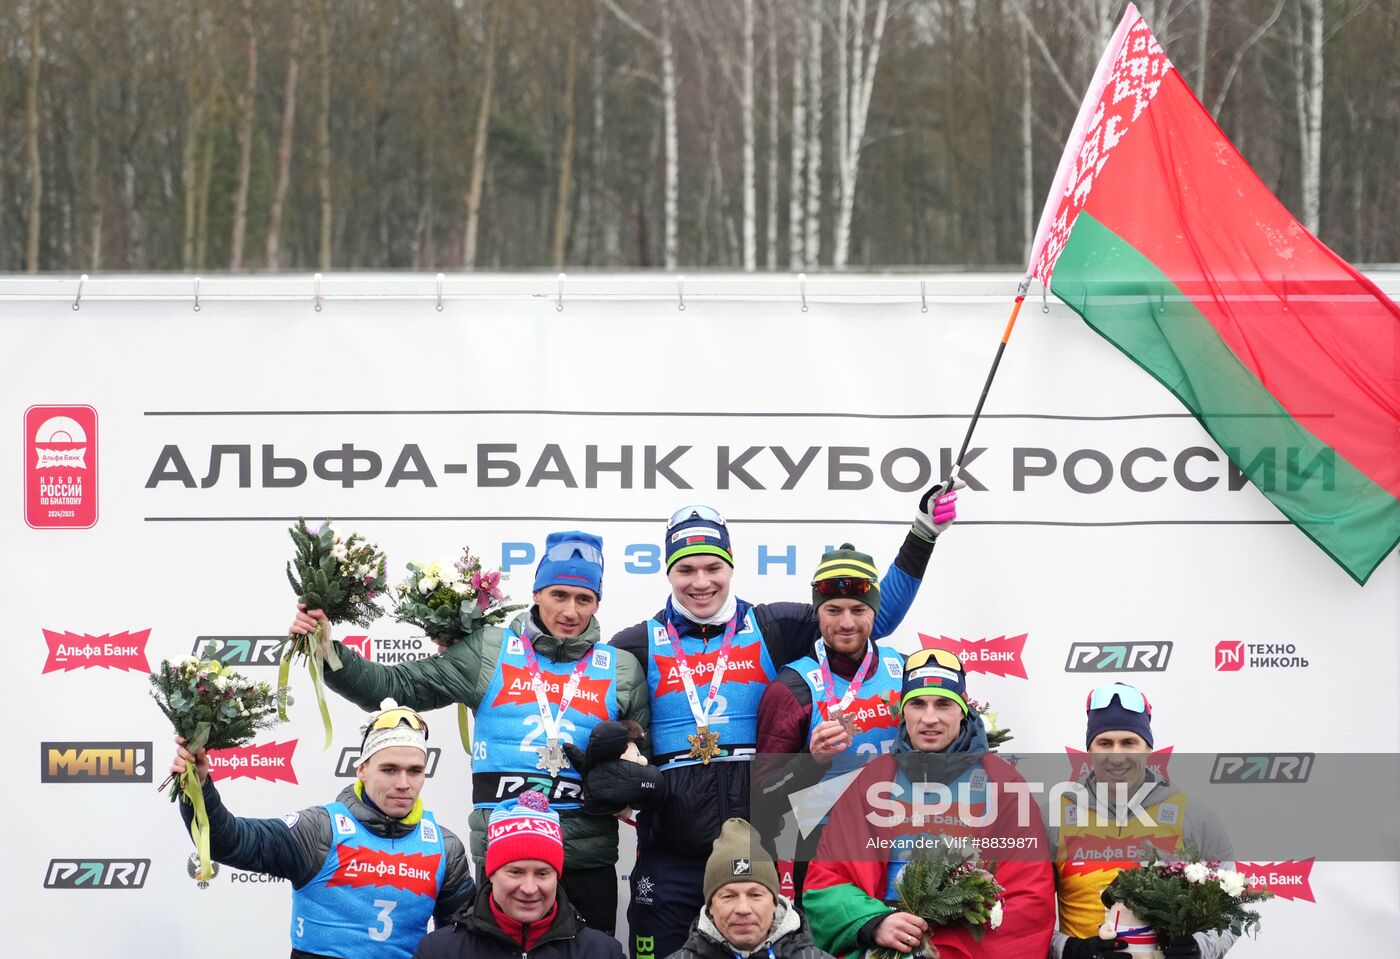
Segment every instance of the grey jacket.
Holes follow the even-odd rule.
[[[684,945],[666,959],[759,959],[771,953],[777,959],[834,959],[830,955],[815,946],[805,919],[786,897],[778,896],[772,927],[767,938],[748,953],[740,953],[724,939],[710,915],[708,907],[702,908]]]

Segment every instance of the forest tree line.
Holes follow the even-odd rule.
[[[1123,11],[1122,0],[0,0],[6,24],[0,82],[0,271],[248,271],[352,269],[709,268],[760,270],[1021,266],[1048,187],[1093,69]],[[1141,0],[1140,9],[1184,78],[1272,191],[1332,248],[1358,264],[1400,261],[1400,0]]]

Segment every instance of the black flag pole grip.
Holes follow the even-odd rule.
[[[926,492],[921,503],[921,508],[927,513],[931,502],[945,491],[944,487],[955,484],[988,395],[1030,284],[1030,276],[1028,275],[1020,282],[1009,319],[991,365],[956,459],[950,474],[946,481],[941,480]]]

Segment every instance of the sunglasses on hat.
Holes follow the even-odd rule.
[[[955,653],[941,648],[927,648],[916,651],[909,658],[907,667],[925,664],[932,661],[943,667],[959,671],[963,670],[963,663]]]
[[[576,554],[585,561],[597,565],[603,565],[603,556],[600,550],[590,544],[577,541],[568,541],[555,544],[549,548],[546,555],[549,560],[555,562],[566,561],[573,558]]]
[[[715,508],[703,505],[690,505],[682,508],[673,513],[668,521],[667,530],[671,529],[683,523],[696,518],[713,523],[722,527],[727,526],[725,521]]]
[[[1123,708],[1132,712],[1144,713],[1150,716],[1152,711],[1146,697],[1136,688],[1120,683],[1116,683],[1094,689],[1086,699],[1086,712],[1101,709],[1110,705],[1115,695]]]
[[[816,593],[825,598],[855,596],[862,596],[869,592],[875,585],[872,580],[854,577],[838,577],[836,578],[820,580],[812,584]]]
[[[377,730],[393,729],[401,725],[406,725],[413,729],[423,731],[425,741],[429,736],[428,725],[421,715],[415,711],[406,707],[396,707],[384,711],[372,719],[365,730],[364,737],[366,741],[370,733]]]

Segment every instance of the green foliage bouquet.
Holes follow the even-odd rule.
[[[385,590],[386,557],[379,548],[354,532],[343,536],[327,521],[316,531],[309,530],[303,517],[288,531],[296,549],[295,557],[286,566],[287,577],[300,602],[310,609],[320,609],[331,623],[346,623],[367,627],[383,613],[375,601]],[[322,677],[326,665],[338,670],[342,664],[319,624],[312,634],[290,634],[280,663],[278,689],[280,718],[287,719],[286,707],[290,701],[289,688],[290,664],[294,658],[305,659],[311,674],[325,732],[324,748],[328,748],[332,739],[331,721],[325,699]]]
[[[1167,943],[1188,938],[1199,931],[1256,935],[1261,922],[1257,911],[1247,908],[1248,904],[1271,898],[1273,894],[1267,890],[1251,890],[1242,873],[1222,868],[1219,860],[1196,861],[1194,850],[1183,850],[1185,858],[1166,859],[1153,847],[1146,862],[1140,868],[1123,870],[1101,894],[1105,905],[1121,904],[1155,932],[1160,942]]]
[[[985,930],[994,930],[1000,926],[1003,916],[1001,897],[1004,890],[972,847],[962,845],[956,838],[934,837],[934,845],[917,848],[912,860],[898,872],[894,884],[898,897],[896,908],[924,919],[932,929],[966,926],[975,939],[980,939]],[[870,950],[870,959],[898,959],[902,954],[887,948]],[[927,953],[937,955],[926,941],[919,947]]]
[[[165,660],[150,676],[151,695],[192,754],[204,749],[227,749],[242,745],[251,740],[258,730],[273,726],[279,721],[277,698],[268,683],[255,683],[217,662],[188,657],[176,663]],[[159,787],[170,786],[169,797],[172,802],[182,794],[194,809],[191,834],[200,855],[199,879],[210,879],[213,874],[209,850],[209,826],[197,774],[191,765],[177,778],[173,775]]]

